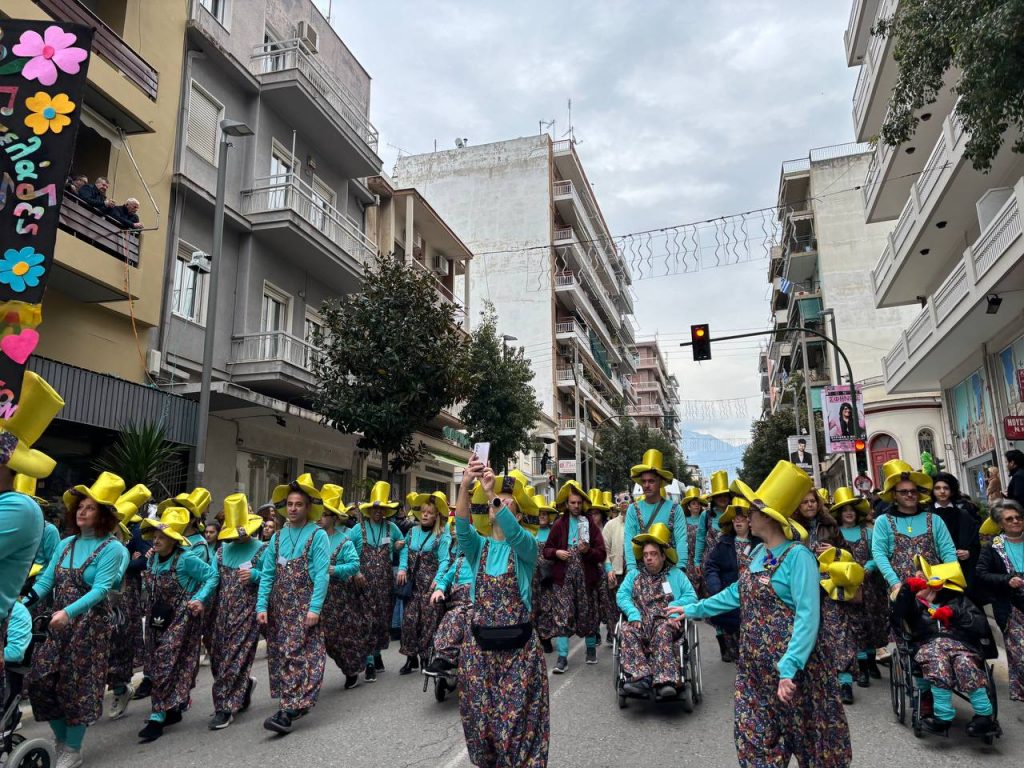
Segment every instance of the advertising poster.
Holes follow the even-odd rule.
[[[1002,382],[1008,406],[1010,416],[1024,416],[1024,394],[1022,394],[1022,384],[1024,384],[1024,336],[1000,352],[1000,366],[1002,374]]]
[[[809,474],[813,474],[813,468],[816,461],[811,444],[807,437],[803,435],[792,435],[787,438],[788,460],[802,469]]]
[[[825,424],[826,453],[855,452],[854,444],[859,424],[859,432],[862,436],[866,434],[863,399],[860,386],[857,386],[857,407],[856,422],[851,401],[849,386],[826,386],[822,392],[823,415]]]
[[[986,400],[987,380],[983,369],[978,369],[952,389],[956,437],[959,443],[959,452],[964,462],[994,450],[996,445],[994,431]]]

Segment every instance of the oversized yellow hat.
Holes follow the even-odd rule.
[[[603,502],[606,507],[610,510],[616,506],[613,495],[612,491],[605,490],[607,491],[603,491]]]
[[[36,495],[37,489],[37,479],[23,474],[15,474],[13,480],[13,490],[17,492],[31,497],[41,507],[45,508],[48,504],[46,500],[41,498]]]
[[[418,494],[414,491],[407,493],[405,501],[407,507],[411,510],[415,510],[419,505],[416,499],[423,495],[422,494]]]
[[[471,505],[476,506],[487,505],[489,501],[487,493],[484,490],[482,484],[478,481],[476,481],[472,488]]]
[[[673,474],[664,469],[664,458],[662,452],[656,449],[648,449],[644,454],[641,463],[631,468],[631,479],[638,482],[640,477],[644,472],[653,472],[660,477],[667,483],[673,482]]]
[[[751,505],[746,499],[741,496],[733,497],[732,502],[721,515],[719,518],[719,525],[729,523],[734,519],[737,514],[749,515]]]
[[[188,539],[184,536],[184,532],[191,522],[192,516],[190,509],[178,506],[171,506],[165,508],[160,514],[159,519],[147,518],[142,521],[141,526],[143,538],[152,539],[158,530],[183,546],[190,546]]]
[[[1002,531],[1000,525],[990,516],[984,520],[980,527],[979,534],[986,536],[993,536],[998,534]]]
[[[870,502],[865,498],[861,497],[855,490],[846,486],[836,488],[832,501],[831,510],[836,516],[843,507],[852,506],[859,512],[866,514],[871,510]]]
[[[825,573],[833,563],[848,563],[855,562],[852,553],[847,550],[837,548],[833,546],[824,550],[817,558],[819,570],[820,573]]]
[[[321,502],[325,513],[329,513],[339,518],[344,521],[350,517],[345,509],[343,500],[344,492],[344,488],[336,484],[326,483],[320,488]]]
[[[360,504],[360,510],[366,512],[372,509],[381,509],[384,513],[384,517],[389,517],[393,516],[400,505],[399,502],[390,500],[390,483],[383,481],[377,481],[373,486],[370,494],[369,501]]]
[[[506,475],[500,475],[495,478],[494,489],[494,494],[512,494],[522,517],[521,523],[524,527],[531,528],[535,534],[538,525],[537,508],[532,496],[526,490],[530,480],[519,470],[513,470]]]
[[[126,491],[119,497],[118,502],[126,502],[134,504],[137,508],[141,508],[145,504],[152,498],[152,493],[145,484],[139,483]],[[130,522],[139,522],[142,520],[133,520]]]
[[[125,488],[124,480],[114,473],[105,471],[100,474],[91,486],[77,485],[63,494],[63,500],[66,510],[73,514],[81,498],[90,498],[102,507],[116,513],[115,505]]]
[[[48,477],[56,466],[55,460],[32,447],[64,405],[64,400],[45,380],[32,371],[25,371],[19,401],[13,417],[0,421],[0,464],[8,466],[14,473],[27,475],[38,479]]]
[[[45,566],[39,563],[34,563],[31,567],[28,574],[28,578],[35,578],[43,570]]]
[[[278,515],[284,516],[288,495],[293,492],[303,492],[311,499],[311,506],[308,512],[308,520],[314,522],[319,520],[323,513],[323,508],[321,496],[310,473],[303,473],[290,483],[279,485],[274,488],[271,495],[272,502]]]
[[[815,490],[821,503],[826,507],[830,507],[832,502],[831,497],[827,488],[819,488]]]
[[[795,541],[799,541],[806,545],[809,543],[809,533],[804,527],[793,519],[790,519],[789,523],[791,530],[791,540]]]
[[[931,500],[928,494],[931,490],[933,482],[930,476],[922,472],[915,470],[907,463],[899,459],[894,459],[882,464],[881,471],[883,479],[882,491],[878,496],[883,500],[890,503],[894,501],[893,490],[898,483],[904,480],[911,480],[919,488],[919,503],[927,503]]]
[[[949,589],[954,591],[963,592],[967,586],[966,581],[959,562],[953,562],[930,565],[922,556],[917,555],[915,559],[919,568],[927,580],[929,588],[936,589]]]
[[[686,510],[688,505],[691,501],[698,501],[703,506],[707,506],[707,501],[701,494],[700,489],[694,486],[688,486],[680,498],[680,505],[684,511]]]
[[[128,524],[141,522],[143,518],[138,514],[138,507],[134,502],[126,500],[123,497],[115,503],[115,508],[118,519],[118,526],[123,539],[126,541],[131,538],[131,531]]]
[[[583,511],[586,511],[590,505],[590,498],[579,483],[575,480],[568,480],[563,483],[556,496],[555,505],[561,511],[564,503],[568,501],[571,492],[583,498]]]
[[[715,496],[732,494],[733,492],[730,487],[727,470],[719,470],[712,473],[710,480],[710,490],[707,496],[708,500],[714,498]]]
[[[678,563],[678,555],[676,550],[673,546],[672,533],[665,523],[658,522],[651,526],[648,532],[639,534],[633,537],[632,542],[634,556],[637,561],[642,560],[643,546],[647,543],[654,543],[660,546],[663,550],[667,559],[673,564]]]
[[[739,494],[749,502],[754,510],[759,511],[779,523],[786,538],[794,539],[794,527],[803,532],[801,538],[807,535],[805,530],[791,520],[802,499],[813,486],[811,478],[794,464],[787,461],[779,461],[755,493],[744,481],[735,480],[735,487]]]
[[[412,494],[415,498],[411,505],[415,519],[421,522],[421,508],[423,504],[430,503],[436,510],[438,515],[445,521],[450,515],[450,508],[446,494],[440,491],[435,491],[428,494]]]
[[[589,509],[606,512],[610,509],[610,505],[606,504],[604,494],[601,490],[596,488],[589,491],[588,496],[590,502]]]
[[[538,511],[544,511],[551,517],[557,516],[557,509],[548,501],[546,497],[540,494],[537,494],[534,488],[531,494],[532,500]]]
[[[244,534],[251,537],[262,527],[263,521],[261,517],[249,514],[249,505],[246,495],[242,493],[235,493],[224,498],[223,505],[224,522],[218,536],[218,540],[226,541],[237,540]]]
[[[200,520],[204,519],[212,500],[212,496],[208,488],[198,487],[187,493],[180,493],[172,499],[162,501],[157,508],[158,513],[162,513],[163,510],[172,506],[179,506],[188,509],[193,518]]]
[[[818,582],[831,600],[838,601],[846,601],[852,599],[865,580],[865,570],[858,562],[838,561],[832,563],[821,571],[826,577]]]

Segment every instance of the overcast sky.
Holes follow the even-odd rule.
[[[336,30],[372,76],[371,119],[379,130],[385,170],[390,173],[399,150],[415,154],[452,146],[457,136],[479,144],[538,133],[538,121],[555,119],[558,137],[569,128],[567,101],[571,97],[577,148],[613,234],[623,234],[762,208],[775,202],[781,161],[806,155],[809,148],[852,141],[851,100],[857,71],[846,68],[842,39],[851,6],[844,0],[771,0],[602,2],[460,1],[358,3],[333,0],[332,17]],[[639,337],[658,335],[681,385],[681,398],[694,400],[747,397],[748,418],[689,419],[687,428],[726,437],[745,436],[760,410],[756,339],[714,347],[714,360],[697,365],[676,344],[689,336],[690,323],[710,322],[713,334],[767,328],[767,263],[761,259],[745,264],[635,282]],[[316,0],[324,11],[332,0]]]

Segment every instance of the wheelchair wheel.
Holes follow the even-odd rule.
[[[898,648],[893,651],[891,656],[890,679],[890,693],[892,709],[897,719],[901,724],[905,723],[906,713],[906,684],[901,656]]]
[[[446,680],[443,676],[439,676],[435,679],[434,688],[434,696],[437,702],[444,702],[446,699],[448,688]]]
[[[693,686],[689,681],[683,683],[683,686],[679,698],[680,703],[683,710],[688,713],[693,713],[694,707]]]
[[[688,666],[689,680],[694,705],[701,703],[703,696],[703,684],[699,633],[695,622],[689,622],[689,629],[687,634],[688,648]]]
[[[55,757],[53,747],[49,741],[40,738],[23,741],[14,748],[5,764],[5,768],[51,768],[55,763]]]
[[[613,647],[612,657],[613,663],[613,683],[616,699],[620,708],[624,708],[626,697],[622,691],[621,678],[621,669],[618,644],[617,639]]]

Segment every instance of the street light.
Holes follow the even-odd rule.
[[[200,486],[204,483],[206,446],[210,409],[210,393],[215,336],[219,275],[222,258],[228,148],[232,146],[229,137],[248,137],[254,135],[254,131],[244,122],[224,118],[219,125],[221,131],[218,158],[218,171],[215,204],[211,267],[208,293],[199,407],[199,414],[195,468],[195,485]]]

